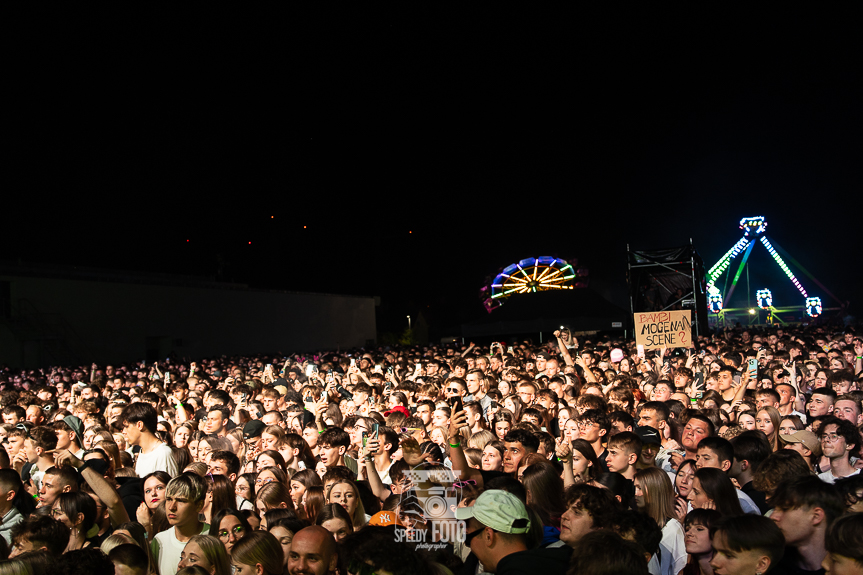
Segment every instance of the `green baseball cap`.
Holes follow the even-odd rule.
[[[495,489],[483,492],[477,499],[474,506],[456,509],[456,518],[460,520],[466,520],[472,517],[482,524],[499,532],[513,534],[520,534],[527,533],[530,528],[530,520],[524,504],[516,497],[509,492]]]

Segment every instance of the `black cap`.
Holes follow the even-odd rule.
[[[243,428],[243,433],[244,439],[252,439],[257,438],[261,436],[266,426],[262,421],[258,420],[253,420],[246,423]]]
[[[537,359],[543,359],[547,360],[551,357],[549,353],[545,352],[540,352],[535,355],[536,360]]]
[[[639,426],[635,428],[635,433],[642,439],[643,445],[652,444],[661,446],[661,437],[659,433],[655,428],[647,426]]]

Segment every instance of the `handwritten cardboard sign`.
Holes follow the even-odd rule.
[[[671,348],[680,347],[692,347],[691,332],[691,310],[683,310],[681,311],[643,312],[634,314],[636,341],[636,345],[643,345],[645,349],[655,349],[665,347]]]

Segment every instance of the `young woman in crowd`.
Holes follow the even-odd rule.
[[[651,571],[666,575],[677,575],[683,568],[686,563],[686,556],[683,527],[675,517],[675,495],[671,481],[666,473],[654,466],[637,471],[634,480],[636,504],[639,510],[645,513],[655,521],[662,531],[659,558],[655,554],[651,560]]]
[[[735,487],[726,473],[716,468],[701,468],[696,471],[692,483],[692,488],[687,498],[694,509],[716,509],[723,517],[734,516],[743,514],[736,491]]]
[[[772,451],[776,451],[780,448],[779,437],[780,434],[781,416],[779,412],[775,407],[769,406],[765,406],[757,412],[756,419],[756,428],[763,432],[767,436],[770,443]]]
[[[357,528],[365,525],[369,518],[366,516],[361,497],[355,483],[348,481],[340,481],[330,486],[327,499],[327,503],[331,504],[336,503],[344,507],[350,517],[354,528]]]
[[[183,568],[191,566],[199,566],[212,575],[231,575],[231,569],[227,552],[223,543],[218,539],[209,535],[193,535],[182,550],[178,567]]]
[[[244,536],[252,531],[252,529],[245,517],[235,509],[221,509],[213,516],[208,533],[210,536],[218,538],[224,546],[229,556],[234,544]]]
[[[350,515],[344,506],[338,503],[331,503],[324,505],[315,518],[315,524],[323,527],[331,533],[337,542],[341,542],[345,537],[354,531],[353,522]]]
[[[695,509],[686,516],[684,523],[685,540],[685,549],[688,556],[687,563],[680,575],[713,575],[713,569],[710,564],[713,557],[713,551],[711,533],[714,523],[720,519],[721,515],[718,511],[710,509]]]
[[[231,559],[231,563],[234,568],[233,575],[283,575],[284,571],[283,551],[277,539],[270,533],[263,531],[255,531],[248,534],[235,544]]]

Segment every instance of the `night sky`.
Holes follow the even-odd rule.
[[[438,336],[483,313],[477,292],[500,268],[530,255],[574,258],[590,269],[592,287],[625,306],[625,247],[660,248],[693,241],[709,267],[740,238],[739,218],[763,214],[769,222],[767,235],[856,311],[863,297],[859,281],[861,162],[861,48],[853,17],[815,25],[807,17],[787,25],[757,16],[684,25],[675,19],[579,21],[578,26],[546,28],[553,16],[512,13],[493,22],[469,14],[440,25],[403,13],[367,26],[321,22],[288,39],[263,33],[237,51],[225,44],[173,50],[141,46],[118,55],[83,44],[44,56],[23,64],[14,83],[17,105],[7,107],[8,140],[15,142],[5,196],[24,199],[5,209],[2,260],[208,276],[264,288],[382,296],[378,330],[400,331],[408,314],[424,313]],[[770,287],[777,305],[802,304],[801,298],[759,246],[751,259],[751,288]],[[797,275],[813,295],[830,298],[802,273]]]

